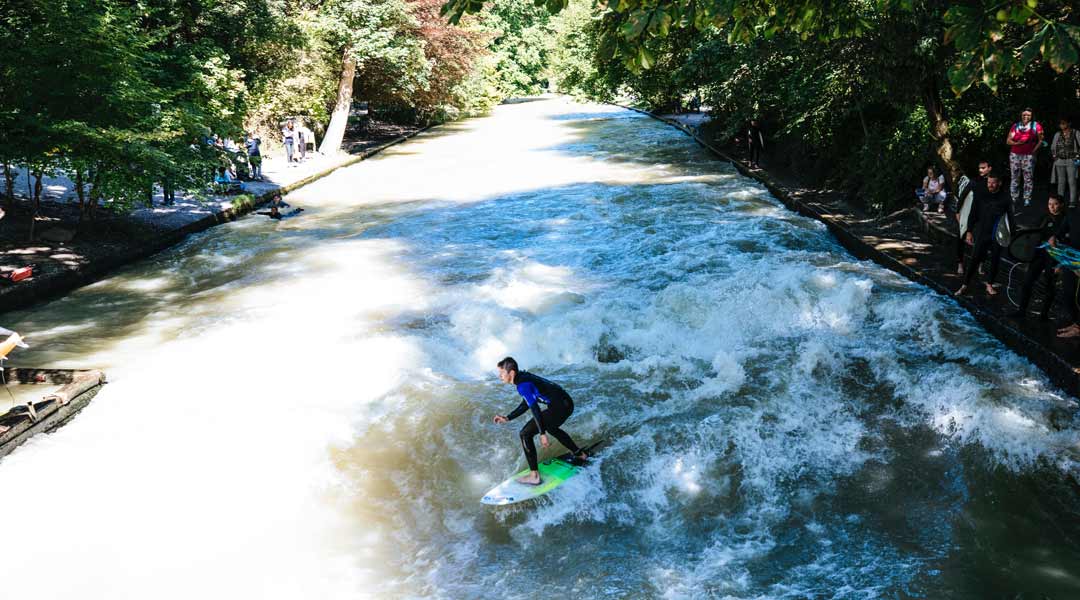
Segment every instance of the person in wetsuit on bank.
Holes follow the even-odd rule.
[[[533,418],[520,430],[520,441],[530,469],[530,474],[519,478],[517,482],[529,485],[539,485],[541,481],[538,469],[537,453],[533,439],[539,432],[542,447],[547,448],[549,444],[547,433],[549,432],[581,461],[587,460],[587,456],[560,426],[573,414],[574,406],[571,397],[562,387],[544,378],[525,371],[519,371],[516,361],[511,357],[506,357],[498,363],[500,381],[505,383],[515,385],[523,400],[509,415],[496,415],[493,421],[497,424],[507,423],[530,410]],[[546,405],[547,409],[541,410],[540,405]]]
[[[1061,271],[1046,249],[1039,247],[1027,268],[1027,272],[1021,288],[1020,299],[1017,310],[1005,315],[1011,318],[1025,319],[1034,287],[1040,276],[1045,274],[1046,298],[1044,305],[1039,314],[1040,320],[1048,320],[1055,295],[1055,274]],[[1051,191],[1048,201],[1048,212],[1039,224],[1038,231],[1039,241],[1047,243],[1052,246],[1057,246],[1059,239],[1063,244],[1069,241],[1069,225],[1062,200],[1055,191]]]
[[[978,265],[990,255],[990,268],[985,284],[986,293],[991,296],[996,295],[995,282],[1000,262],[1001,246],[996,242],[994,232],[999,220],[1008,214],[1010,207],[1010,198],[1001,185],[1000,177],[991,171],[985,179],[985,188],[976,181],[974,189],[974,204],[970,213],[965,241],[974,245],[973,252],[965,268],[961,287],[954,294],[958,296],[964,294],[974,275]]]

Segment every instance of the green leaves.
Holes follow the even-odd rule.
[[[961,94],[978,80],[995,92],[1001,75],[1020,75],[1040,59],[1061,74],[1080,62],[1080,26],[1068,22],[1069,8],[1054,2],[1043,2],[1045,12],[1038,11],[1039,3],[1035,0],[1013,0],[1003,3],[981,0],[973,4],[952,6],[943,16],[948,27],[945,40],[954,45],[960,58],[948,71],[950,84],[955,94]]]

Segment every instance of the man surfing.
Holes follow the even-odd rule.
[[[530,470],[530,474],[516,479],[519,483],[530,485],[538,485],[542,482],[538,470],[537,453],[533,439],[539,432],[542,448],[549,448],[548,431],[581,461],[588,459],[586,453],[579,448],[567,433],[559,428],[572,415],[574,407],[571,397],[562,387],[546,379],[525,371],[519,371],[516,361],[511,357],[506,357],[498,363],[499,377],[505,383],[515,385],[523,400],[509,415],[496,415],[493,420],[497,424],[507,423],[531,409],[533,418],[520,431],[520,439]],[[547,409],[541,410],[540,404],[546,405]]]

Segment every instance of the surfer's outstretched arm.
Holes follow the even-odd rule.
[[[509,421],[514,420],[526,411],[528,407],[526,401],[523,399],[519,405],[510,413],[504,417]]]

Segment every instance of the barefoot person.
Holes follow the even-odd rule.
[[[507,423],[531,409],[532,418],[520,431],[520,439],[531,473],[516,480],[526,485],[539,485],[541,480],[538,468],[537,453],[533,439],[539,433],[542,447],[547,448],[549,444],[547,433],[551,433],[554,437],[582,461],[588,457],[560,427],[573,414],[574,406],[571,397],[562,387],[546,379],[525,371],[519,371],[516,361],[511,357],[506,357],[498,363],[499,377],[505,383],[515,385],[523,400],[509,415],[496,415],[493,420],[497,424]],[[548,407],[541,411],[540,404]]]
[[[1006,215],[1009,209],[1009,197],[1002,188],[999,176],[991,172],[986,179],[986,188],[976,184],[974,204],[970,214],[965,241],[974,245],[974,250],[964,270],[963,283],[954,294],[959,296],[966,292],[977,267],[989,254],[991,263],[987,279],[985,283],[987,295],[997,295],[994,285],[1000,261],[1001,248],[994,238],[994,231],[999,219]]]

